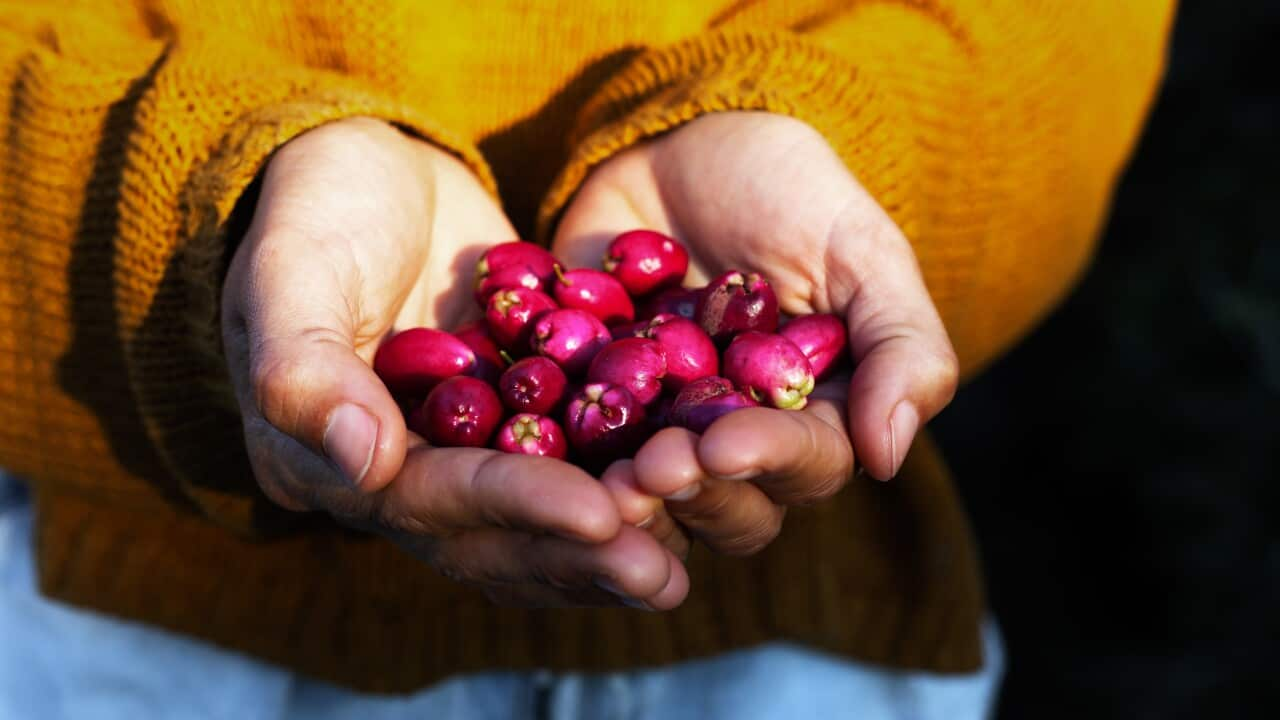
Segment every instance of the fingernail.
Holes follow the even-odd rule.
[[[653,609],[641,601],[627,595],[618,589],[609,578],[603,577],[597,577],[594,581],[597,586],[602,589],[618,598],[623,604],[634,609],[638,609],[651,611]]]
[[[697,496],[701,490],[701,484],[695,482],[685,487],[680,490],[665,497],[664,499],[677,502],[682,502],[690,500]]]
[[[892,472],[890,478],[897,476],[905,459],[918,428],[919,420],[919,415],[913,404],[908,401],[902,401],[895,407],[890,420],[890,453],[893,464]]]
[[[635,524],[635,527],[639,529],[643,529],[648,527],[654,523],[656,519],[656,514],[649,516],[640,522]]]
[[[323,441],[324,452],[338,467],[351,485],[358,485],[370,467],[378,432],[378,421],[365,410],[353,404],[343,404],[333,411],[325,431]]]

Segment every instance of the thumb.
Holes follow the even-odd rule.
[[[293,237],[246,238],[228,276],[225,324],[228,358],[245,419],[246,441],[253,459],[264,453],[274,456],[254,463],[260,482],[282,485],[313,495],[318,488],[297,488],[300,484],[334,482],[371,493],[384,487],[398,471],[404,459],[407,433],[397,404],[356,347],[355,321],[340,275],[316,248],[317,242],[305,242],[306,250],[291,248]],[[335,478],[313,477],[327,469]],[[274,434],[280,433],[294,442],[287,442]]]
[[[846,309],[850,346],[856,366],[850,386],[849,403],[850,433],[858,460],[875,477],[886,481],[897,474],[920,427],[944,408],[953,397],[958,381],[958,361],[938,312],[932,302],[910,244],[890,218],[868,195],[859,194],[839,217],[831,235],[827,293],[835,310]]]

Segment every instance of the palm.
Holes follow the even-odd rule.
[[[779,116],[760,113],[735,113],[707,116],[658,141],[616,157],[593,173],[578,195],[563,224],[557,251],[584,265],[599,261],[611,227],[581,232],[577,226],[608,221],[652,228],[677,236],[689,246],[692,258],[690,284],[701,284],[713,275],[731,268],[760,271],[773,281],[784,310],[796,314],[828,309],[830,302],[814,293],[825,285],[822,270],[831,228],[857,186],[820,135],[803,123]]]

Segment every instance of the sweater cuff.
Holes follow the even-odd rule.
[[[440,128],[408,104],[362,89],[346,79],[332,79],[318,87],[313,85],[272,103],[249,110],[227,127],[205,162],[197,165],[178,199],[183,224],[165,275],[155,290],[146,319],[126,344],[133,388],[144,425],[182,493],[202,516],[248,538],[274,535],[311,520],[279,509],[262,495],[255,482],[244,447],[240,417],[222,349],[219,312],[222,278],[236,239],[229,236],[237,206],[274,151],[298,135],[332,121],[361,115],[383,120],[457,155],[475,174],[485,188],[496,196],[496,182],[477,148]]]
[[[879,91],[875,82],[852,61],[836,55],[789,31],[713,32],[641,54],[601,88],[580,113],[569,143],[573,149],[567,164],[549,190],[537,216],[539,238],[549,239],[560,216],[592,169],[620,152],[708,113],[724,111],[760,111],[792,116],[818,129],[855,174],[888,179],[872,189],[883,206],[899,214],[911,196],[912,154],[901,100]]]

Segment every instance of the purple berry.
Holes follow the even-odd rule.
[[[496,292],[489,299],[485,317],[490,333],[496,342],[507,351],[524,355],[529,347],[529,339],[535,322],[542,314],[557,309],[555,301],[542,292],[525,288],[515,288]]]
[[[619,235],[612,241],[603,260],[604,270],[616,277],[630,295],[640,297],[667,286],[680,284],[686,274],[689,262],[688,253],[679,242],[663,234],[647,230],[633,230]]]
[[[657,341],[646,338],[626,338],[611,343],[597,354],[587,373],[587,381],[593,383],[612,383],[626,388],[640,404],[647,405],[655,400],[661,392],[663,379],[667,372],[667,363],[661,346]]]
[[[777,299],[769,283],[758,274],[729,271],[708,285],[700,300],[697,311],[697,321],[718,345],[722,346],[739,333],[747,331],[772,332],[777,328],[779,315]]]
[[[670,314],[659,314],[649,322],[642,335],[658,342],[666,360],[666,375],[663,381],[665,386],[672,391],[677,391],[689,382],[704,377],[719,374],[719,360],[716,347],[707,334],[695,322]]]
[[[725,378],[717,376],[709,376],[694,381],[685,386],[676,396],[669,412],[669,424],[684,427],[696,433],[703,433],[717,419],[730,412],[741,408],[758,406],[757,402],[735,388],[731,382]]]
[[[552,419],[538,414],[522,413],[512,417],[499,429],[494,444],[494,448],[508,453],[550,457],[558,459],[565,459],[567,455],[567,445],[564,433],[560,426]]]
[[[644,440],[647,432],[645,408],[624,387],[607,383],[588,383],[570,402],[567,409],[565,427],[570,444],[587,464],[598,467],[615,459],[631,456]]]
[[[567,374],[575,377],[583,374],[596,354],[611,341],[610,331],[599,319],[587,311],[576,309],[559,309],[544,314],[535,323],[531,341],[533,351],[554,360]]]
[[[513,412],[547,415],[560,405],[567,389],[567,377],[556,363],[546,357],[529,357],[515,363],[502,374],[498,386],[502,402]]]
[[[814,314],[795,318],[782,327],[778,333],[796,345],[809,361],[815,380],[820,381],[826,378],[830,373],[846,356],[847,348],[847,332],[845,322],[834,314]]]
[[[476,363],[469,375],[483,380],[492,385],[496,384],[506,364],[483,321],[473,321],[455,330],[452,334],[470,348],[476,357]]]
[[[648,327],[648,321],[640,321],[636,322],[613,325],[610,329],[611,335],[613,340],[619,340],[632,337],[642,337],[644,332]]]
[[[664,313],[680,316],[695,321],[697,306],[705,288],[683,288],[677,287],[664,290],[655,295],[645,303],[643,310],[639,316],[643,318],[651,318]]]
[[[758,402],[776,408],[798,410],[803,409],[807,403],[807,397],[814,388],[815,380],[807,359],[797,346],[780,335],[749,331],[736,336],[724,354],[724,375],[742,391]]]
[[[491,436],[503,417],[502,404],[492,387],[479,379],[459,375],[442,382],[427,396],[426,400],[409,418],[408,427],[434,445],[444,447],[487,447]]]
[[[556,271],[557,278],[553,286],[554,297],[561,307],[585,310],[598,318],[607,325],[633,322],[635,318],[634,304],[621,283],[612,276],[599,270],[581,268],[565,272],[557,266]]]
[[[444,379],[470,372],[476,365],[476,355],[465,343],[448,333],[428,328],[412,328],[396,334],[381,345],[375,355],[373,365],[374,371],[394,395],[423,397]]]

